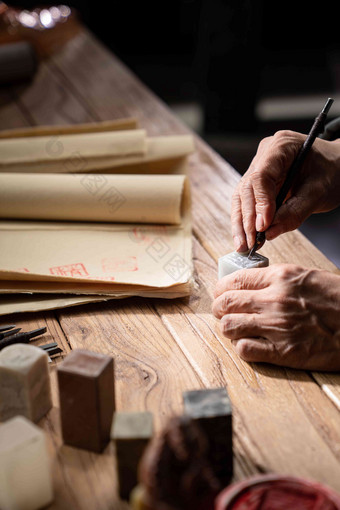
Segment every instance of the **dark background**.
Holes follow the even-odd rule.
[[[86,25],[158,95],[177,113],[179,107],[197,113],[190,125],[242,174],[247,168],[261,138],[285,128],[307,133],[315,117],[328,97],[337,97],[340,87],[340,22],[336,2],[323,2],[256,0],[146,0],[145,2],[74,0],[68,4],[76,8]],[[340,212],[315,216],[301,229],[340,266]],[[329,120],[340,114],[340,96],[331,109]],[[302,102],[307,98],[313,101],[302,110],[296,108],[296,98]],[[285,111],[284,118],[276,113],[278,101]],[[30,7],[36,3],[19,1],[16,5]],[[269,111],[265,116],[259,106],[265,102]],[[328,243],[329,249],[323,246]]]
[[[340,23],[338,14],[329,8],[336,2],[326,2],[327,10],[321,5],[304,1],[242,0],[149,0],[142,2],[87,0],[73,0],[67,4],[75,8],[86,25],[152,89],[169,104],[181,102],[197,102],[202,108],[204,121],[202,128],[204,134],[239,133],[243,134],[268,133],[283,127],[309,129],[311,120],[317,113],[298,119],[292,110],[292,118],[275,125],[275,117],[269,124],[256,117],[255,108],[257,102],[264,97],[278,96],[322,94],[326,97],[335,93],[340,86]],[[10,4],[23,7],[32,7],[37,3],[30,1],[22,1]]]
[[[80,12],[85,22],[106,45],[110,48],[155,92],[171,106],[190,103],[199,108],[200,122],[196,129],[208,142],[242,173],[246,170],[260,139],[280,129],[287,128],[307,133],[318,110],[311,109],[298,116],[289,102],[289,97],[321,95],[320,102],[336,93],[340,86],[340,22],[333,2],[327,2],[326,9],[319,4],[295,0],[276,2],[272,0],[187,0],[132,2],[99,2],[77,0],[72,3]],[[284,119],[275,117],[275,110],[270,117],[262,118],[256,112],[261,101],[282,96],[286,99],[288,116]],[[321,102],[315,106],[321,109]]]
[[[145,2],[100,2],[82,1],[72,3],[80,10],[87,25],[159,95],[168,102],[198,100],[204,111],[204,131],[210,133],[233,132],[252,133],[259,127],[253,106],[260,97],[269,96],[323,93],[327,96],[336,90],[338,77],[337,65],[340,46],[340,21],[336,12],[329,12],[329,6],[333,2],[327,2],[327,11],[318,4],[301,1],[274,2],[270,0],[185,0],[159,1],[149,0]]]

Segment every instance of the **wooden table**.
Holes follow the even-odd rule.
[[[229,216],[231,194],[239,178],[238,173],[196,136],[196,153],[190,157],[190,176],[193,200],[193,237],[196,288],[190,298],[172,300],[135,298],[44,313],[14,316],[10,319],[26,329],[46,325],[50,336],[45,339],[57,341],[66,353],[75,348],[81,347],[111,354],[116,362],[116,393],[118,410],[149,410],[154,413],[156,429],[160,430],[170,415],[182,412],[182,390],[227,386],[233,404],[234,426],[235,481],[257,473],[272,472],[303,476],[321,481],[340,491],[340,374],[313,373],[244,362],[236,355],[228,340],[220,334],[218,321],[211,314],[213,290],[216,282],[218,256],[233,250]],[[31,85],[0,91],[0,128],[50,124],[67,124],[119,118],[130,116],[137,117],[149,135],[187,133],[188,129],[127,69],[88,32],[84,30],[61,51],[40,67],[38,74]],[[117,499],[113,451],[110,444],[101,456],[62,445],[55,378],[55,365],[52,370],[54,407],[40,425],[48,434],[53,464],[55,491],[54,509],[124,509],[128,506]],[[272,262],[289,262],[335,270],[335,266],[297,231],[265,245],[263,252]],[[9,322],[7,318],[2,318],[1,323]]]

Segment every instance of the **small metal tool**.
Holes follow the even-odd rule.
[[[1,332],[5,331],[10,330],[16,327],[16,325],[2,325],[4,326],[0,326],[0,332]]]
[[[292,185],[294,178],[301,167],[317,136],[323,131],[326,118],[329,111],[334,101],[332,98],[329,97],[322,110],[316,118],[310,131],[298,154],[288,172],[284,183],[276,199],[276,211],[282,205]],[[256,232],[256,239],[254,244],[249,253],[248,258],[252,258],[255,252],[261,248],[264,244],[266,239],[265,232]]]
[[[62,349],[57,346],[58,347],[52,348],[46,351],[47,353],[50,357],[55,356],[61,353],[62,351]]]
[[[257,251],[262,248],[266,240],[265,232],[256,232],[256,237],[255,242],[248,255],[248,258],[252,258],[256,252]]]
[[[52,342],[52,343],[40,345],[38,347],[42,349],[47,350],[57,347],[59,345],[56,342]]]
[[[29,343],[31,339],[41,335],[45,333],[48,329],[46,327],[42,327],[28,332],[22,332],[11,335],[6,337],[7,338],[0,339],[0,350],[7,346],[12,345],[18,343]]]
[[[43,334],[47,331],[47,327],[42,327],[31,331],[18,333],[22,330],[14,325],[6,325],[0,327],[0,350],[10,345],[21,343],[30,343],[32,339],[34,339],[39,336]],[[52,358],[62,352],[62,350],[55,341],[51,343],[37,346],[46,352],[48,356],[48,361],[52,363]]]
[[[62,350],[55,341],[52,343],[43,345],[39,345],[38,347],[44,350],[50,356],[52,356],[58,354],[62,352]]]
[[[21,331],[21,328],[15,328],[17,329],[12,329],[8,331],[4,331],[1,333],[0,334],[0,340],[6,337],[11,336]]]

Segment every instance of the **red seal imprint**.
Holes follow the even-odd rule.
[[[51,274],[54,275],[65,277],[85,277],[89,276],[89,275],[83,263],[75,263],[73,264],[65,265],[53,267],[49,269]]]
[[[134,256],[129,256],[124,258],[106,258],[102,259],[102,269],[104,273],[109,274],[117,272],[122,272],[126,271],[131,272],[138,270],[137,258]]]
[[[137,243],[142,243],[146,244],[150,242],[152,240],[151,239],[145,232],[143,228],[139,227],[134,227],[130,233],[131,237],[132,240]]]

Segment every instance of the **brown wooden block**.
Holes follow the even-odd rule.
[[[138,465],[146,447],[153,434],[153,418],[151,413],[147,412],[125,413],[115,413],[112,425],[111,437],[115,444],[118,480],[119,484],[119,494],[122,499],[129,499],[130,493],[137,484]]]
[[[230,481],[233,471],[232,431],[232,408],[226,388],[215,388],[213,389],[187,391],[183,393],[184,408],[184,412],[199,425],[205,434],[209,444],[209,456],[216,475],[224,486]]]
[[[113,357],[81,349],[77,349],[72,351],[58,367],[58,379],[62,433],[65,444],[76,447],[96,452],[101,452],[110,440],[110,431],[115,405],[114,390]]]

